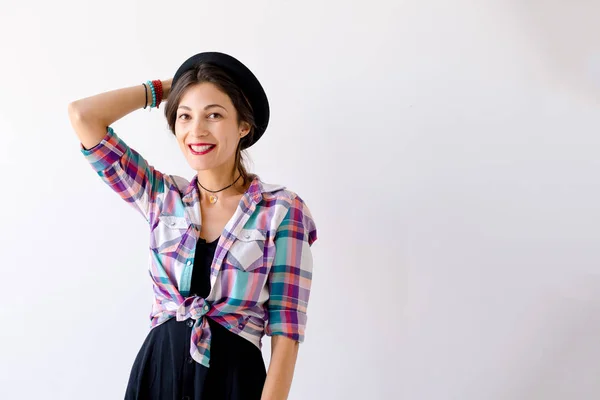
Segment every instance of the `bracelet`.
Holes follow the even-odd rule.
[[[147,87],[145,83],[142,83],[143,87],[144,85],[145,100],[145,104],[143,108],[144,109],[146,109],[148,104],[148,98]]]
[[[156,107],[156,94],[155,89],[153,83],[149,80],[145,83],[147,83],[151,90],[152,98],[152,103],[150,106],[150,108],[152,108]]]
[[[158,109],[162,101],[163,97],[163,92],[162,81],[158,80],[153,80],[152,83],[155,88],[156,94],[156,108]]]

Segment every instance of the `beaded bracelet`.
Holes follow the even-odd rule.
[[[162,101],[163,97],[163,91],[162,82],[159,80],[153,80],[152,83],[155,88],[156,94],[156,108],[158,109]]]
[[[153,83],[149,80],[145,83],[147,83],[151,90],[152,100],[152,104],[151,102],[150,108],[152,108],[156,107],[156,92]]]

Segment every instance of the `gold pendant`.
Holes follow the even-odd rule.
[[[213,204],[217,202],[218,198],[218,197],[214,195],[210,195],[209,198],[210,203]]]

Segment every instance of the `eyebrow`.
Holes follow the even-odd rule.
[[[210,108],[214,107],[218,107],[222,108],[227,111],[228,110],[224,107],[218,104],[211,104],[204,107],[204,110],[208,110]],[[190,111],[192,111],[193,110],[189,107],[184,105],[180,105],[178,108],[178,109],[181,108],[186,109]]]

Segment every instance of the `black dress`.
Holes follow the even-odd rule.
[[[125,394],[125,400],[259,400],[266,377],[266,370],[261,351],[252,343],[221,326],[207,316],[212,336],[210,369],[194,361],[190,356],[190,339],[193,320],[179,321],[172,318],[151,330],[143,344],[134,362]],[[197,243],[190,291],[206,299],[210,291],[210,268],[218,240],[208,243],[200,238]]]

